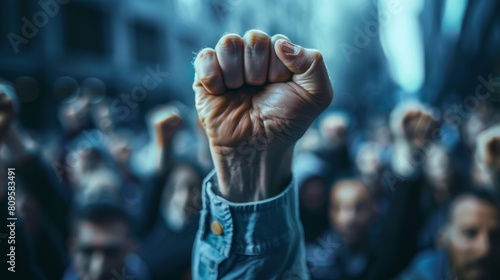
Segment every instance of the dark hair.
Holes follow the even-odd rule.
[[[123,179],[119,171],[120,170],[117,164],[108,150],[103,140],[99,141],[90,141],[89,138],[93,134],[103,134],[98,130],[91,130],[87,132],[76,137],[67,144],[74,154],[76,150],[80,149],[84,150],[84,153],[95,163],[99,163],[118,174],[120,179]],[[83,146],[82,143],[86,143],[88,145]],[[82,156],[78,154],[73,156]],[[105,137],[101,135],[100,137]]]
[[[464,190],[456,194],[452,199],[448,205],[447,213],[446,218],[446,222],[450,222],[452,217],[452,213],[457,204],[464,198],[468,197],[473,198],[481,202],[486,203],[490,205],[496,209],[496,211],[500,213],[500,206],[498,198],[490,191],[487,190],[474,188],[475,189],[470,189]]]
[[[374,191],[369,185],[358,176],[342,176],[332,181],[332,183],[329,188],[329,193],[331,193],[335,187],[336,186],[340,183],[347,182],[356,182],[365,187],[369,194],[374,200],[376,196]]]
[[[132,216],[119,202],[116,198],[105,196],[101,196],[95,200],[80,206],[75,207],[72,217],[72,234],[75,235],[78,223],[85,221],[99,226],[103,226],[115,222],[119,222],[125,224],[129,229],[129,235],[135,235],[135,222]]]

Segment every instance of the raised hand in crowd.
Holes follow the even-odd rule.
[[[290,180],[290,170],[292,151],[295,143],[303,134],[316,117],[330,104],[333,94],[327,71],[320,52],[293,44],[283,35],[269,36],[262,31],[250,30],[243,38],[234,34],[225,35],[219,41],[214,49],[207,48],[199,52],[195,62],[195,80],[193,86],[196,96],[196,107],[201,122],[207,133],[222,195],[232,201],[254,201],[271,197],[281,192]]]

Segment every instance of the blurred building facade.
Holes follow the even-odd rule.
[[[145,76],[154,69],[169,76],[147,91],[147,98],[137,104],[142,112],[154,105],[174,99],[181,101],[190,106],[194,103],[191,87],[194,72],[192,66],[193,57],[202,47],[214,47],[220,35],[229,32],[243,33],[250,28],[260,28],[270,34],[282,33],[298,44],[319,49],[323,53],[331,75],[336,93],[336,101],[333,106],[358,114],[384,114],[403,98],[419,98],[431,104],[461,103],[463,98],[473,94],[479,77],[500,77],[500,56],[497,50],[500,46],[500,1],[461,1],[454,5],[448,0],[441,1],[371,0],[342,1],[338,0],[299,1],[275,0],[271,1],[221,0],[107,0],[69,0],[13,1],[1,0],[0,5],[0,35],[0,77],[14,83],[24,104],[21,118],[28,127],[53,126],[42,119],[30,118],[28,112],[46,113],[53,121],[56,103],[66,96],[54,93],[54,85],[59,78],[68,76],[80,83],[91,76],[100,79],[106,84],[106,95],[112,98],[120,98],[121,94],[130,94],[134,87],[141,85]],[[409,93],[405,84],[416,84]],[[500,92],[499,86],[491,85],[496,91]],[[422,45],[409,49],[415,43]]]
[[[39,118],[35,121],[27,117],[29,111],[36,111],[37,116],[42,111],[54,119],[55,103],[68,96],[54,95],[54,85],[59,78],[70,76],[80,83],[91,76],[100,79],[106,84],[106,95],[118,99],[121,93],[129,94],[135,86],[142,85],[144,77],[153,70],[161,72],[157,85],[154,81],[143,102],[139,102],[139,107],[149,107],[153,104],[175,99],[189,104],[193,102],[191,86],[193,76],[192,63],[195,54],[203,45],[215,44],[214,23],[222,22],[225,6],[217,7],[213,2],[196,0],[188,1],[135,0],[127,1],[113,0],[109,1],[95,0],[88,1],[76,0],[9,1],[4,0],[0,2],[0,33],[3,38],[0,42],[0,77],[14,84],[23,105],[22,118],[28,127],[36,127],[48,125]]]

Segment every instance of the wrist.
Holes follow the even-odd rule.
[[[401,176],[406,177],[410,176],[418,171],[422,166],[422,159],[421,157],[425,156],[425,150],[422,148],[414,145],[410,142],[403,139],[395,139],[393,146],[393,150],[392,154],[391,163],[392,170]]]
[[[289,183],[291,179],[291,166],[293,151],[293,145],[272,149],[260,150],[254,148],[250,149],[219,147],[211,147],[211,151],[217,175],[219,190],[221,196],[230,201],[235,202],[249,202],[263,200],[277,195],[283,191]]]

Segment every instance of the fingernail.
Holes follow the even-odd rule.
[[[281,49],[285,54],[290,55],[296,55],[299,51],[299,47],[287,41],[283,41],[281,44]]]

